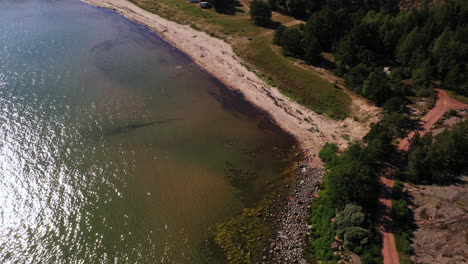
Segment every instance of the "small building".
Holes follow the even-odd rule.
[[[384,67],[383,70],[386,75],[390,75],[391,73],[391,68],[389,67]]]

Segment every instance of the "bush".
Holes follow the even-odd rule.
[[[371,73],[368,78],[364,81],[363,86],[361,93],[364,96],[372,100],[379,106],[383,105],[392,95],[392,91],[389,79],[382,69],[378,68],[378,69]]]
[[[335,161],[337,157],[336,153],[338,148],[336,144],[334,143],[332,143],[326,142],[319,153],[319,156],[321,160],[330,165]]]
[[[464,121],[456,126],[450,131],[446,130],[438,135],[434,139],[430,133],[422,138],[418,134],[413,138],[408,154],[408,163],[410,180],[417,182],[448,182],[465,170],[468,166],[468,161],[465,157],[468,152],[468,121]]]
[[[455,109],[451,109],[448,111],[448,115],[451,116],[457,116],[458,114],[458,113]]]
[[[404,103],[404,102],[403,98],[399,97],[391,97],[386,103],[385,101],[384,108],[385,110],[391,112],[401,112],[401,107]]]
[[[364,65],[366,64],[361,63],[352,68],[348,75],[348,77],[346,80],[347,85],[349,85],[351,89],[360,91],[362,87],[364,81],[368,78],[371,71],[368,66]]]
[[[368,242],[369,231],[363,228],[359,227],[350,227],[350,228],[346,230],[346,232],[344,236],[344,246],[349,249],[353,251],[358,247],[360,247],[365,246]],[[362,249],[361,252],[357,252],[355,253],[362,254]]]
[[[332,225],[335,230],[336,228],[336,235],[341,238],[344,238],[344,236],[351,227],[360,227],[364,224],[365,216],[362,211],[362,207],[351,204],[347,204],[344,209],[337,214],[334,221]]]
[[[432,90],[426,103],[428,109],[430,109],[434,108],[435,104],[437,100],[437,96],[435,92]]]

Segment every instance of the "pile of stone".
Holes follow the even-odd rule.
[[[302,247],[305,242],[305,236],[309,234],[313,226],[308,225],[306,221],[308,214],[309,205],[317,195],[318,190],[317,183],[320,183],[323,177],[324,169],[310,168],[303,164],[298,164],[299,172],[296,178],[296,182],[293,191],[288,198],[284,208],[278,215],[276,222],[275,236],[269,241],[268,245],[264,250],[264,260],[269,259],[273,263],[307,263],[303,257],[303,251]]]

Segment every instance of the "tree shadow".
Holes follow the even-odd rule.
[[[468,182],[462,179],[463,176],[468,174],[468,172],[466,172],[456,175],[449,175],[445,173],[436,173],[432,172],[436,175],[434,175],[430,178],[425,179],[422,181],[416,183],[419,185],[434,185],[441,186],[460,185],[464,185],[468,184]]]
[[[321,55],[317,62],[312,62],[305,60],[301,61],[300,64],[304,64],[316,67],[322,68],[328,71],[332,71],[336,69],[336,63],[322,56]]]
[[[214,7],[215,11],[221,14],[230,15],[234,15],[237,13],[244,13],[246,12],[242,9],[240,8],[244,5],[239,1],[237,0],[233,0],[231,1],[226,1],[224,4],[220,5]]]
[[[322,56],[321,57],[321,58],[317,66],[318,66],[325,69],[330,71],[336,69],[336,63]]]
[[[276,21],[272,21],[267,25],[264,27],[267,28],[275,30],[281,25],[283,25],[280,22]]]
[[[401,106],[401,112],[404,114],[406,114],[410,116],[417,116],[417,114],[416,110],[412,108],[405,104],[406,105]]]

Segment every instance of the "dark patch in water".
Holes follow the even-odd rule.
[[[91,51],[93,54],[98,53],[102,51],[108,51],[112,49],[114,45],[118,44],[119,42],[120,41],[112,40],[107,40],[95,45],[91,48]]]
[[[118,134],[125,133],[135,130],[139,128],[150,126],[158,124],[162,124],[171,123],[171,122],[183,120],[184,119],[178,118],[173,118],[171,119],[167,119],[142,123],[136,123],[127,125],[120,127],[117,128],[105,134],[109,136],[110,136]]]
[[[255,183],[257,171],[254,169],[245,169],[237,167],[229,161],[226,161],[224,171],[225,169],[225,175],[226,179],[230,182],[232,186],[236,188],[239,192],[238,196],[243,202],[247,206],[253,206],[253,205],[257,199],[256,195],[252,195],[257,193],[255,187]]]
[[[218,89],[215,91],[207,91],[215,100],[219,102],[221,106],[225,111],[230,112],[233,116],[238,117],[242,115],[257,123],[257,127],[263,131],[274,135],[278,135],[278,138],[289,140],[291,145],[297,144],[294,138],[285,131],[280,128],[267,112],[264,111],[254,105],[245,99],[244,95],[240,92],[229,89],[220,81],[212,76],[210,76]]]

